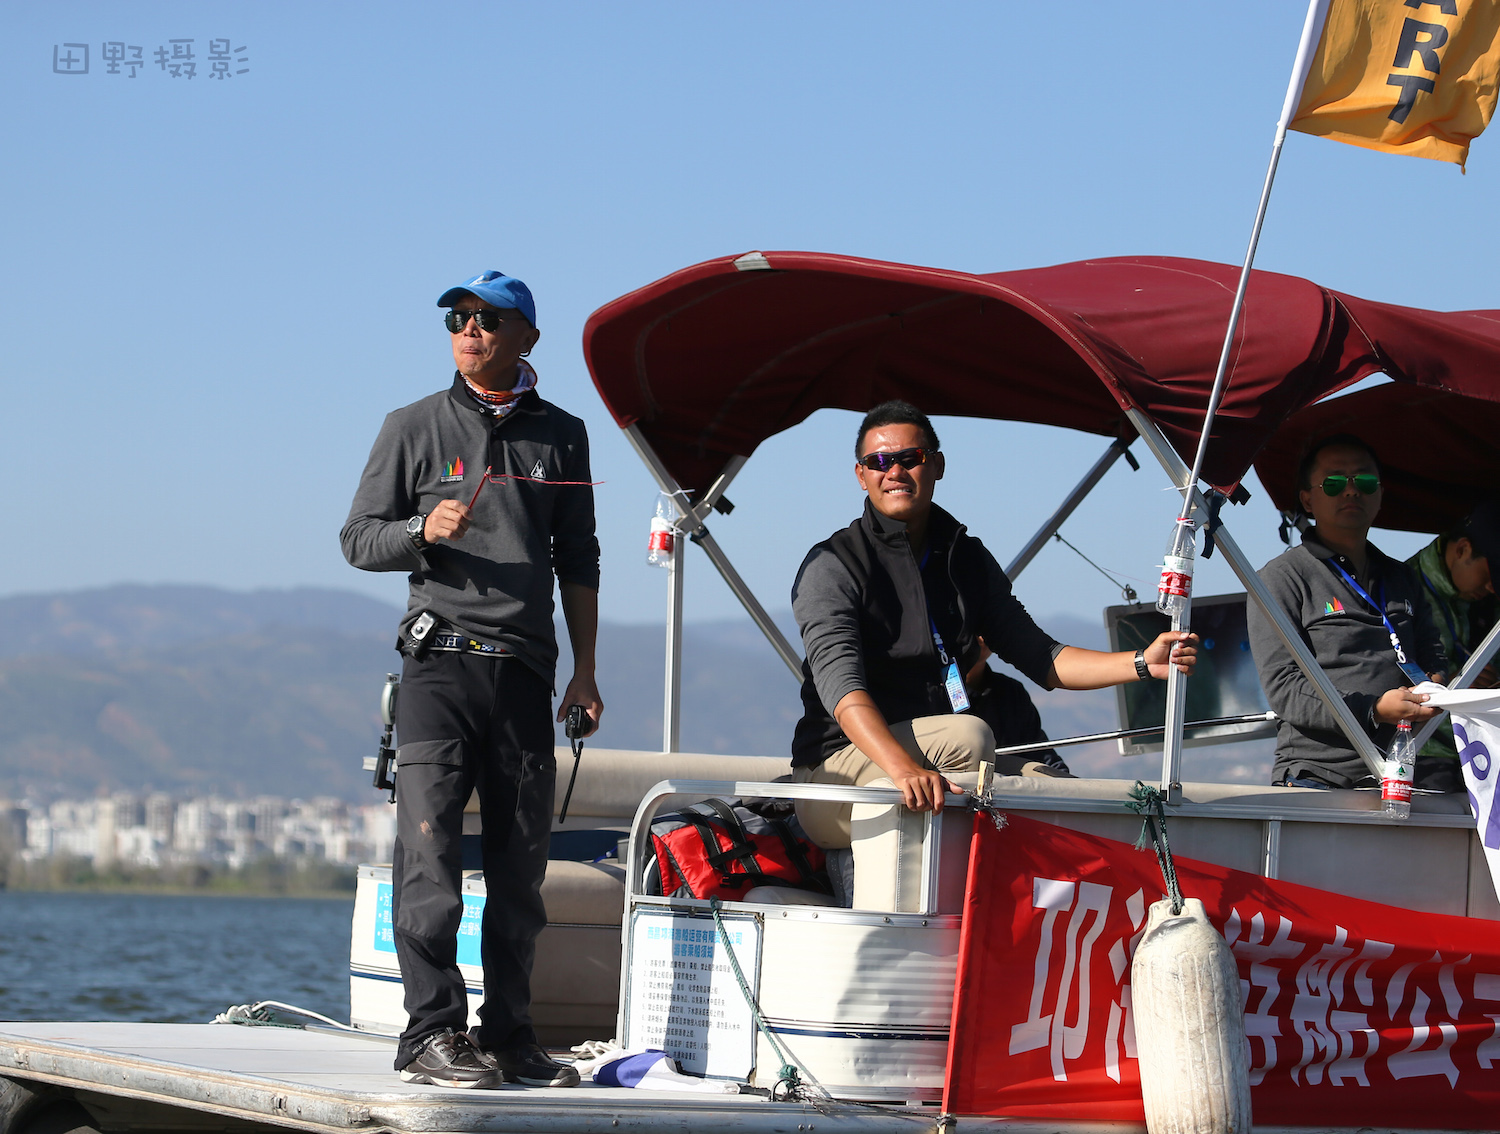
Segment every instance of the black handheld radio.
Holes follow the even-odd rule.
[[[587,729],[589,719],[583,706],[575,704],[569,708],[565,722],[565,736],[571,741],[575,760],[569,783],[559,815],[559,823],[565,821],[574,786],[576,782],[583,744],[583,738]]]

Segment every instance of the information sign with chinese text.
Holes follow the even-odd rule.
[[[711,917],[671,911],[635,909],[631,921],[631,970],[624,1042],[631,1047],[659,1047],[677,1060],[685,1073],[746,1081],[754,1068],[755,1026],[750,1009],[733,971],[725,943]],[[752,995],[759,995],[759,967],[762,925],[754,915],[721,914],[725,932]]]

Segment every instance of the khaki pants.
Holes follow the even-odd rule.
[[[975,773],[981,761],[990,760],[999,775],[1058,775],[1042,763],[1017,757],[995,757],[995,739],[988,724],[976,717],[962,713],[912,719],[890,725],[891,731],[904,750],[923,765],[945,773]],[[796,782],[866,787],[876,782],[889,783],[886,773],[852,743],[831,754],[819,766],[794,768],[793,777]],[[852,804],[801,800],[796,803],[796,814],[808,836],[823,849],[849,848]]]

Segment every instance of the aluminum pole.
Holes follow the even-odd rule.
[[[663,752],[672,753],[680,751],[681,690],[684,588],[683,568],[685,563],[684,544],[681,535],[677,532],[668,566],[669,581],[664,676],[663,725]]]
[[[726,583],[745,608],[747,612],[798,681],[802,681],[802,660],[743,580],[705,526],[701,526],[689,537],[703,549]]]
[[[747,462],[747,457],[736,455],[729,460],[704,495],[694,506],[693,511],[696,520],[701,523],[723,495],[728,486]]]
[[[1274,137],[1273,146],[1246,254],[1237,286],[1199,441],[1190,473],[1185,482],[1186,487],[1195,487],[1199,480],[1214,419],[1224,391],[1234,337],[1241,315],[1246,291],[1288,126],[1294,115],[1325,23],[1330,0],[1310,0],[1297,53]],[[1191,507],[1188,492],[1184,494],[1179,518],[1187,519]]]
[[[1192,467],[1179,482],[1182,492],[1179,520],[1190,517],[1214,421],[1225,388],[1233,345],[1288,126],[1294,115],[1326,17],[1329,0],[1310,0],[1298,49],[1277,127],[1247,250],[1241,270]],[[1169,668],[1167,706],[1168,729],[1164,738],[1163,765],[1161,789],[1172,804],[1180,801],[1181,726],[1184,712],[1187,678],[1174,668]],[[1173,629],[1185,627],[1192,602],[1189,596],[1185,610],[1174,616]]]
[[[731,459],[699,503],[689,506],[685,492],[666,468],[636,425],[632,424],[623,431],[661,490],[672,499],[679,512],[679,538],[685,528],[688,536],[702,546],[721,576],[754,622],[797,679],[801,681],[801,659],[749,588],[702,522],[702,518],[722,495],[726,487],[747,461],[739,455]]]
[[[1186,713],[1187,676],[1171,664],[1169,657],[1163,743],[1162,766],[1159,787],[1169,805],[1180,805],[1182,798],[1181,769]],[[1192,598],[1188,595],[1181,610],[1174,612],[1171,624],[1173,631],[1189,629],[1191,624]]]
[[[994,755],[1021,755],[1055,748],[1149,736],[1162,733],[1165,726],[1146,726],[1135,728],[1075,736],[1010,746],[996,747]],[[1238,724],[1274,722],[1277,718],[1272,711],[1215,718],[1186,722],[1184,728],[1202,728]]]
[[[1117,439],[1111,444],[1054,512],[1005,569],[1006,576],[1013,582],[1071,515],[1118,459],[1127,452],[1131,441]]]

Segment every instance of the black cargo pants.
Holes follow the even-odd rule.
[[[463,810],[473,790],[478,789],[482,827],[482,862],[487,894],[481,930],[484,995],[477,1038],[483,1047],[503,1050],[536,1040],[530,1019],[530,979],[536,938],[547,921],[540,893],[547,860],[556,773],[549,683],[522,661],[514,657],[433,651],[421,662],[406,656],[397,708],[397,835],[393,855],[393,928],[408,1020],[394,1063],[398,1071],[412,1061],[419,1041],[443,1028],[467,1029],[468,993],[457,963],[457,934],[462,914],[461,881]]]

